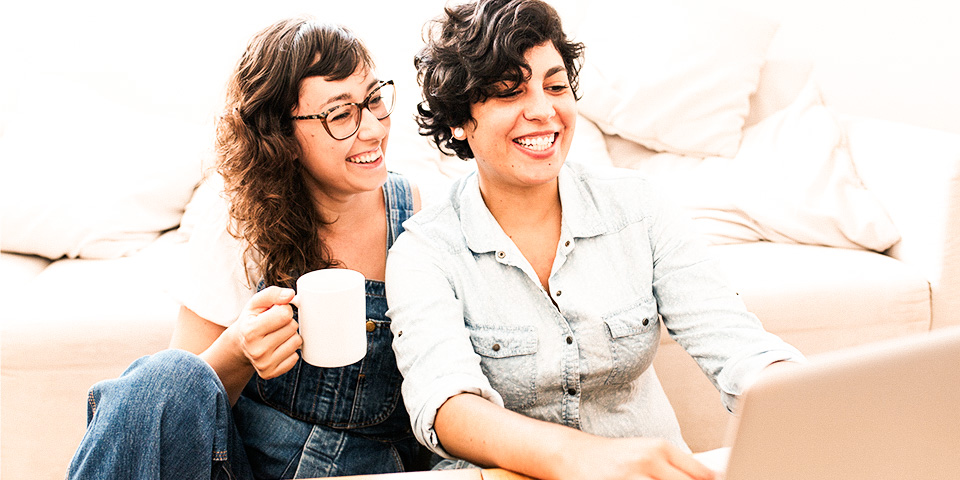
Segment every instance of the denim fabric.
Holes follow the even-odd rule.
[[[252,479],[253,475],[233,421],[227,395],[216,373],[202,359],[185,351],[170,350],[137,360],[118,378],[97,383],[90,391],[88,406],[88,428],[68,470],[67,478],[72,479],[224,479]]]
[[[383,282],[366,280],[366,318],[375,327],[367,333],[367,353],[361,361],[344,367],[332,368],[315,367],[301,360],[288,372],[276,378],[267,380],[255,375],[243,392],[244,401],[238,403],[237,424],[246,445],[257,475],[288,478],[294,475],[298,478],[369,473],[388,473],[421,467],[420,448],[412,434],[408,416],[400,395],[401,377],[394,358]],[[391,173],[384,188],[388,217],[388,248],[402,231],[402,223],[413,214],[412,192],[406,180]]]
[[[642,436],[663,438],[685,448],[676,419],[651,365],[660,341],[661,324],[696,360],[730,406],[749,377],[773,361],[802,358],[800,352],[763,330],[757,318],[748,312],[706,255],[704,245],[683,215],[663,202],[652,186],[635,172],[567,164],[558,176],[562,213],[561,235],[546,292],[530,265],[485,206],[474,173],[455,183],[447,201],[422,211],[405,224],[406,232],[395,244],[388,258],[386,283],[398,365],[404,377],[403,392],[417,437],[439,454],[446,456],[432,428],[437,409],[451,396],[465,392],[475,393],[522,414],[608,437]]]
[[[326,425],[333,428],[358,428],[379,424],[389,419],[401,402],[400,395],[401,378],[391,349],[392,337],[389,328],[389,320],[385,317],[386,305],[383,282],[367,280],[365,284],[366,290],[366,313],[368,322],[373,322],[375,328],[367,333],[367,353],[362,360],[354,364],[336,368],[324,368],[313,366],[301,360],[288,372],[278,377],[268,380],[255,376],[244,391],[244,395],[266,404],[290,416],[305,422]]]
[[[83,479],[98,478],[204,479],[301,478],[393,472],[427,467],[427,456],[411,432],[409,419],[399,394],[401,380],[392,352],[384,282],[366,281],[367,316],[376,326],[368,335],[368,355],[355,365],[334,369],[320,369],[300,362],[292,371],[270,382],[254,377],[233,409],[215,372],[200,358],[185,351],[169,350],[136,361],[121,378],[98,383],[91,391],[88,429],[70,467],[69,478]],[[390,246],[402,231],[402,224],[413,212],[412,190],[404,178],[391,173],[384,188]]]

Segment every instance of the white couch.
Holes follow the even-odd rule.
[[[922,117],[901,102],[877,111],[882,96],[852,102],[849,84],[837,81],[834,58],[792,48],[813,28],[820,36],[831,34],[788,6],[778,12],[746,0],[735,2],[779,21],[723,17],[755,36],[738,44],[751,52],[698,65],[701,72],[739,61],[736,89],[706,85],[708,96],[685,82],[692,76],[656,83],[684,55],[656,57],[664,48],[697,47],[695,34],[664,43],[612,41],[594,31],[580,3],[557,2],[569,23],[588,43],[588,58],[598,59],[584,70],[580,123],[571,159],[645,170],[662,181],[703,228],[733,286],[767,327],[808,354],[960,323],[960,128],[951,107],[960,104],[951,81],[940,104],[918,105]],[[165,291],[183,271],[178,267],[195,212],[216,193],[196,188],[211,157],[209,141],[222,85],[246,38],[273,19],[316,8],[309,3],[217,9],[124,10],[114,23],[101,10],[67,3],[46,24],[48,35],[12,57],[20,73],[1,98],[0,143],[2,214],[2,270],[0,478],[60,478],[85,428],[86,390],[96,381],[117,376],[135,358],[166,348],[179,305]],[[470,164],[442,157],[420,138],[409,120],[417,94],[411,63],[422,21],[439,11],[440,2],[379,2],[328,7],[320,13],[353,26],[374,51],[381,74],[397,80],[401,103],[394,115],[388,162],[420,184],[427,202]],[[713,388],[677,345],[665,339],[655,366],[678,413],[687,441],[696,452],[720,445],[727,417]],[[695,95],[695,106],[724,96],[729,101],[712,110],[728,116],[720,121],[686,107],[669,113],[652,131],[641,114],[648,109],[616,109],[629,88],[670,88],[667,99]],[[24,6],[0,44],[26,44],[28,18],[45,15],[40,6]],[[608,29],[642,39],[658,26],[660,34],[678,30],[676,11],[663,12],[671,21],[637,21],[637,28]],[[833,32],[834,56],[850,41],[843,33]],[[848,57],[869,67],[882,56]],[[621,94],[602,102],[605,93],[618,81]],[[603,3],[592,2],[592,15],[605,12]],[[606,51],[630,62],[604,61]],[[889,243],[878,253],[862,246]],[[922,118],[910,125],[889,118]],[[908,91],[932,96],[914,83]]]

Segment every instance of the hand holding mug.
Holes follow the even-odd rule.
[[[279,376],[293,368],[298,359],[297,351],[303,343],[298,331],[298,325],[293,319],[293,309],[288,305],[294,297],[294,290],[271,286],[257,293],[249,300],[242,313],[238,322],[241,349],[246,358],[262,378],[269,379]]]

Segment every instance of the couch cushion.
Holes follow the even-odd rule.
[[[10,305],[23,285],[28,284],[52,262],[48,259],[38,256],[1,252],[0,257],[0,269],[3,273],[0,277],[0,298],[4,298],[3,305]]]
[[[739,151],[734,158],[711,157],[699,158],[666,153],[634,155],[624,142],[612,142],[611,154],[615,165],[642,170],[662,184],[689,213],[700,231],[716,244],[766,241],[885,251],[899,240],[899,233],[883,206],[860,179],[848,148],[845,132],[836,117],[822,102],[817,85],[811,81],[792,104],[748,128]]]
[[[134,256],[110,260],[61,260],[53,263],[19,288],[17,302],[4,302],[7,308],[0,325],[0,363],[2,367],[2,410],[5,414],[0,417],[1,454],[3,459],[3,478],[21,478],[26,471],[31,478],[62,478],[72,455],[85,432],[87,390],[98,381],[118,376],[136,358],[165,349],[169,343],[179,306],[162,288],[169,280],[171,259],[183,245],[175,243],[168,244],[165,237]]]
[[[842,331],[857,331],[862,327],[875,328],[878,335],[926,330],[930,321],[930,300],[929,285],[923,276],[909,265],[887,256],[867,251],[803,245],[757,242],[748,244],[712,246],[710,251],[717,258],[731,285],[741,296],[748,308],[759,317],[767,329],[777,334],[810,340],[809,345],[797,345],[805,354],[835,348],[843,344],[865,342],[871,338],[842,338]]]
[[[164,231],[177,226],[184,207],[200,178],[204,158],[212,155],[212,121],[203,121],[163,112],[123,97],[122,90],[130,87],[114,78],[60,74],[30,75],[31,82],[16,86],[20,102],[9,115],[18,122],[9,124],[0,137],[0,159],[4,173],[0,178],[0,212],[3,250],[57,259],[61,257],[107,259],[127,255],[145,247]]]
[[[717,155],[731,157],[737,152],[745,119],[750,110],[750,96],[756,89],[767,49],[777,29],[775,22],[708,2],[689,0],[667,2],[641,0],[630,2],[584,2],[583,18],[576,27],[575,39],[584,42],[587,49],[581,74],[582,98],[579,105],[582,114],[597,123],[605,133],[620,135],[654,150],[697,156]]]

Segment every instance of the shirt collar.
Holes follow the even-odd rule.
[[[483,201],[479,188],[478,173],[474,172],[465,178],[459,195],[461,228],[465,240],[469,248],[476,253],[482,253],[504,249],[510,241]],[[558,179],[559,190],[563,212],[563,228],[575,238],[595,236],[603,232],[599,208],[595,197],[582,179],[583,173],[579,167],[566,164],[561,168]]]

